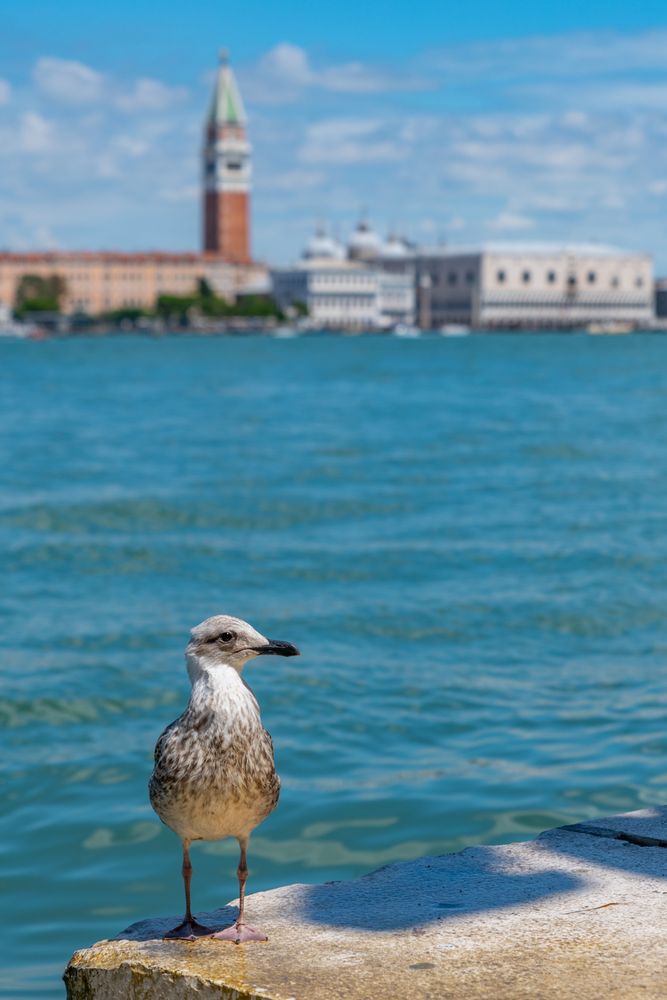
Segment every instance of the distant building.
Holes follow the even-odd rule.
[[[667,318],[667,278],[656,279],[655,286],[655,310],[656,318],[663,320]]]
[[[418,250],[417,261],[418,323],[425,328],[437,328],[451,324],[463,324],[480,328],[569,328],[595,324],[626,324],[633,327],[649,326],[654,316],[654,293],[652,261],[649,255],[597,245],[503,244],[498,243],[470,249],[451,247]]]
[[[400,324],[413,324],[415,308],[415,267],[413,250],[396,237],[392,237],[385,243],[374,233],[366,222],[361,222],[351,238],[347,249],[320,228],[307,244],[299,262],[290,267],[273,269],[271,273],[274,298],[283,309],[302,304],[307,310],[310,324],[318,327],[349,330],[384,329]]]
[[[64,279],[65,289],[61,310],[68,314],[81,312],[93,315],[126,308],[151,308],[160,294],[187,296],[197,291],[200,280],[204,279],[221,296],[231,300],[249,285],[261,283],[267,274],[264,265],[236,265],[223,261],[218,256],[181,253],[163,253],[75,252],[55,251],[39,253],[0,253],[0,302],[13,306],[21,278],[27,275],[46,277],[58,275]]]
[[[239,90],[228,60],[228,54],[223,49],[221,56],[205,131],[205,143],[203,153],[203,247],[205,252],[217,254],[227,263],[245,264],[250,262],[250,215],[251,149],[246,136],[247,119]]]
[[[267,288],[267,268],[251,262],[249,217],[250,179],[250,147],[246,138],[246,116],[238,87],[225,52],[221,57],[206,123],[203,168],[204,253],[60,251],[26,253],[0,252],[0,303],[13,307],[21,278],[29,274],[44,277],[61,276],[66,282],[62,310],[69,314],[80,312],[94,314],[128,308],[151,308],[160,294],[186,296],[195,292],[201,280],[205,280],[219,295],[231,300],[247,289]]]

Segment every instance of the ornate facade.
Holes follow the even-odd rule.
[[[414,265],[414,249],[394,235],[384,242],[363,219],[358,225],[346,248],[320,228],[309,241],[299,262],[291,267],[273,269],[271,273],[274,296],[283,309],[300,303],[308,309],[308,324],[316,328],[358,331],[368,329],[381,330],[414,323],[415,302]]]
[[[452,324],[462,324],[477,328],[576,328],[597,324],[626,324],[631,327],[650,326],[654,315],[654,289],[652,261],[650,255],[594,244],[517,243],[491,243],[475,248],[440,247],[420,250],[417,257],[418,321],[423,328],[431,329]]]

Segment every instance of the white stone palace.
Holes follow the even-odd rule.
[[[650,326],[654,318],[654,284],[652,260],[649,255],[595,244],[577,244],[517,243],[491,243],[475,248],[454,247],[420,248],[417,256],[418,324],[427,330],[453,324],[462,324],[475,328],[571,328],[601,324],[622,324],[635,328]]]

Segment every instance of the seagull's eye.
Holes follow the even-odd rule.
[[[235,638],[235,634],[231,631],[227,631],[222,633],[219,637],[220,641],[227,643],[231,641]]]

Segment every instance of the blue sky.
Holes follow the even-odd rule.
[[[637,5],[613,2],[565,3],[527,7],[515,1],[456,5],[340,2],[330,6],[297,1],[287,4],[117,1],[113,4],[25,2],[21,7],[1,1],[3,35],[0,45],[0,246],[17,249],[45,246],[196,249],[199,238],[198,161],[202,123],[219,46],[229,46],[249,113],[255,172],[253,239],[256,255],[279,263],[294,258],[317,220],[344,237],[364,210],[380,230],[397,229],[419,242],[469,243],[494,238],[597,240],[653,251],[659,271],[667,269],[667,14],[653,0]]]

